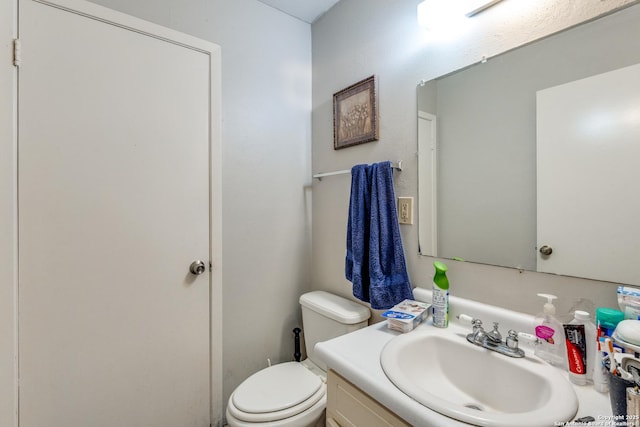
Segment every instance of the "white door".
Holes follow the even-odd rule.
[[[209,426],[210,420],[210,233],[210,180],[209,159],[211,124],[210,56],[203,51],[163,38],[126,26],[134,21],[100,7],[73,0],[56,0],[66,7],[25,0],[20,1],[19,25],[22,54],[19,76],[19,412],[20,427]],[[190,274],[189,265],[199,258],[207,267],[202,275]],[[85,9],[78,14],[67,7]]]
[[[419,178],[420,194],[418,211],[420,216],[419,227],[419,248],[421,255],[438,257],[437,233],[437,116],[418,110],[418,144]]]
[[[549,256],[538,255],[538,271],[640,285],[640,271],[635,262],[628,262],[640,258],[640,201],[638,197],[638,184],[640,180],[640,64],[543,90],[537,93],[537,165],[538,247],[549,246],[553,250]]]

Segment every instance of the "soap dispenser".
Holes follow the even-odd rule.
[[[544,305],[543,312],[537,315],[535,319],[534,331],[536,336],[540,342],[535,348],[534,354],[552,365],[563,367],[566,363],[565,350],[564,330],[561,322],[555,317],[556,311],[553,300],[557,298],[555,295],[539,293],[538,296],[546,299],[547,301]]]

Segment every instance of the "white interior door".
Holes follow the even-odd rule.
[[[437,233],[437,116],[418,110],[418,147],[419,177],[418,181],[420,186],[419,211],[419,248],[422,255],[438,257]]]
[[[538,247],[549,245],[553,251],[548,258],[538,254],[538,271],[576,276],[632,284],[640,284],[640,270],[634,262],[628,261],[640,258],[640,200],[637,195],[640,181],[640,64],[540,91],[537,95],[537,151]]]
[[[19,26],[22,54],[19,76],[19,409],[20,427],[209,426],[210,418],[210,231],[210,58],[207,53],[115,22],[120,14],[98,17],[105,9],[70,0],[59,1],[65,8],[28,0],[20,0]],[[190,262],[203,259],[207,270],[197,277],[189,272]],[[83,13],[67,10],[66,6],[85,6]]]

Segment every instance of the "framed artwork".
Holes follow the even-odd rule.
[[[334,150],[372,141],[378,140],[378,114],[375,76],[371,76],[338,92],[333,95],[334,121]]]

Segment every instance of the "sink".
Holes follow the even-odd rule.
[[[400,390],[423,405],[437,412],[460,421],[479,426],[506,427],[520,426],[525,427],[553,426],[573,419],[578,409],[578,399],[572,386],[562,371],[535,357],[511,358],[469,343],[466,339],[467,330],[457,324],[445,329],[425,327],[394,338],[383,348],[380,358],[382,368],[389,380]]]

